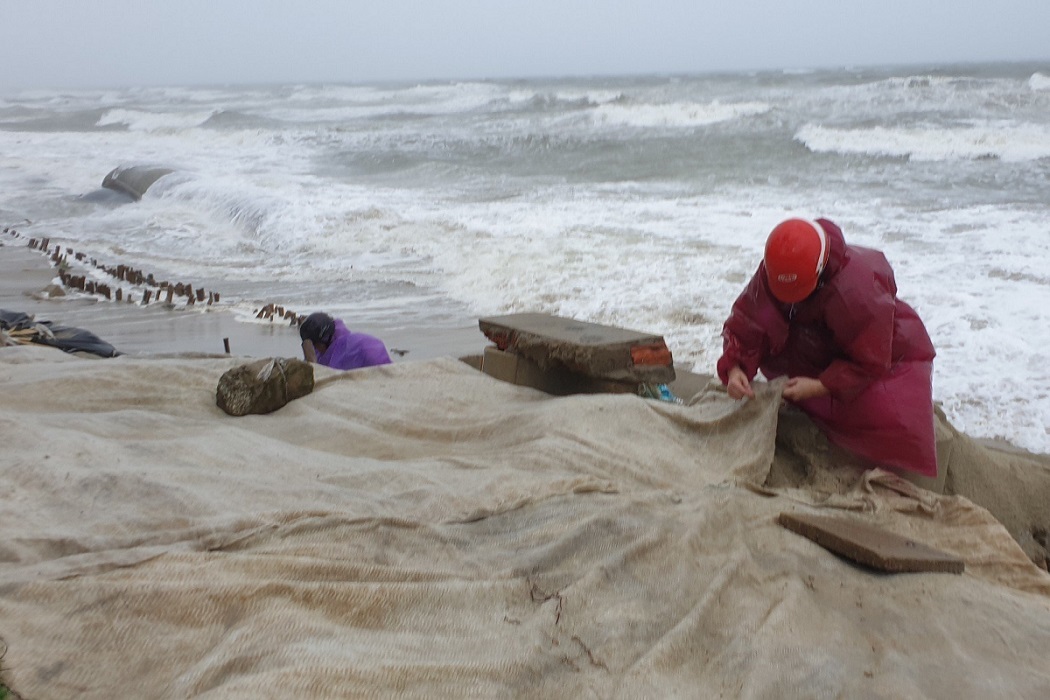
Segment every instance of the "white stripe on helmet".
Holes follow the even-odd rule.
[[[821,225],[815,221],[806,219],[804,221],[813,227],[817,234],[820,242],[820,254],[817,260],[816,267],[816,274],[818,275],[822,272],[823,268],[826,263],[827,250],[828,246],[826,233]]]

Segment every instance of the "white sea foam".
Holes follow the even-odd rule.
[[[251,107],[249,111],[284,121],[303,124],[344,121],[378,117],[386,115],[441,115],[467,113],[484,107],[506,95],[505,89],[497,86],[479,83],[458,83],[450,85],[420,85],[406,88],[382,90],[371,88],[324,86],[299,89],[287,105],[261,104]]]
[[[383,90],[375,86],[363,85],[340,85],[324,84],[322,85],[305,85],[299,86],[290,94],[288,101],[294,103],[314,105],[321,103],[339,102],[354,103],[369,103],[381,100],[393,100],[396,96],[389,90]]]
[[[1050,91],[1050,76],[1045,75],[1037,72],[1030,77],[1028,83],[1029,87],[1034,91]]]
[[[1026,107],[1034,112],[1035,121],[1042,123],[1041,115],[1046,111],[1019,80],[1005,77],[983,78],[956,76],[909,75],[879,79],[857,84],[831,84],[818,88],[808,95],[812,105],[819,112],[821,124],[832,125],[839,121],[855,123],[864,119],[885,126],[916,126],[919,115],[931,117],[937,124],[943,119],[960,121],[984,119],[991,122],[1007,118],[1025,119]]]
[[[797,131],[795,138],[813,152],[824,153],[859,154],[878,156],[905,157],[920,161],[941,161],[997,158],[1011,162],[1035,160],[1050,157],[1050,129],[1045,125],[982,122],[954,127],[926,124],[920,124],[909,127],[875,127],[846,129],[807,124]]]
[[[955,86],[960,84],[973,82],[972,78],[961,78],[953,76],[923,75],[909,75],[907,76],[893,77],[877,81],[876,85],[893,88],[900,88],[908,90],[927,90],[933,88],[942,88]]]
[[[760,102],[724,103],[716,101],[705,104],[683,102],[664,104],[602,104],[592,111],[592,119],[595,124],[644,128],[662,127],[667,128],[686,128],[703,126],[764,113],[770,110],[769,104]]]
[[[125,96],[129,98],[175,104],[190,103],[219,103],[235,101],[270,99],[270,95],[263,90],[228,89],[212,87],[163,86],[143,87],[132,89]]]
[[[1008,208],[984,206],[962,206],[928,212],[868,210],[862,236],[854,236],[854,240],[884,249],[896,270],[900,295],[919,309],[939,352],[935,365],[935,393],[959,428],[980,435],[1004,437],[1035,451],[1047,451],[1046,425],[1050,425],[1050,401],[1046,401],[1050,376],[1037,348],[1047,347],[1050,342],[1050,279],[1050,240],[1046,235],[1046,220],[1033,220]]]
[[[506,98],[509,103],[518,105],[535,101],[549,101],[565,103],[572,105],[582,104],[595,106],[618,101],[625,98],[624,92],[615,90],[575,89],[564,88],[550,92],[538,92],[534,90],[511,90],[506,94]]]
[[[601,105],[606,103],[615,102],[624,98],[623,92],[614,90],[560,90],[555,93],[556,99],[567,102],[578,102],[582,101],[594,105]]]

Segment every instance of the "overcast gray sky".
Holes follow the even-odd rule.
[[[279,82],[341,82],[654,73],[877,65],[905,63],[1050,60],[1050,0],[401,0],[163,0],[0,0],[0,93],[24,88]]]

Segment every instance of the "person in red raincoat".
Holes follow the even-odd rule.
[[[935,350],[923,323],[913,308],[897,297],[893,270],[884,255],[876,250],[846,244],[839,226],[826,219],[790,219],[775,226],[767,241],[764,258],[743,293],[737,298],[723,329],[723,353],[717,364],[717,372],[732,398],[754,397],[751,382],[759,370],[767,379],[788,376],[782,396],[806,412],[832,442],[881,466],[934,478],[938,475],[932,399],[932,369]]]

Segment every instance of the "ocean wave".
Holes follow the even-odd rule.
[[[302,94],[287,102],[288,106],[275,108],[269,105],[260,106],[260,116],[298,124],[330,123],[387,117],[389,118],[463,114],[482,109],[497,101],[507,99],[502,88],[472,83],[441,86],[419,86],[389,90],[372,89],[359,91],[351,89],[326,91],[311,102]]]
[[[205,127],[228,128],[264,128],[274,126],[276,120],[267,117],[259,116],[253,113],[241,110],[217,109],[200,125]]]
[[[15,104],[9,104],[0,99],[0,124],[10,124],[23,123],[50,117],[51,113],[46,110]]]
[[[875,85],[893,88],[914,89],[924,89],[954,86],[973,82],[973,78],[969,77],[962,78],[953,76],[915,75],[908,76],[897,76],[878,81]]]
[[[541,104],[547,106],[570,106],[593,107],[622,101],[626,99],[624,93],[616,90],[586,89],[565,89],[552,92],[529,90],[513,90],[507,94],[507,100],[512,104],[520,104],[525,103],[534,105]]]
[[[838,84],[825,87],[814,95],[822,102],[822,108],[833,114],[846,114],[854,117],[858,114],[867,114],[873,119],[886,122],[895,114],[923,113],[991,118],[1026,102],[1026,92],[1017,79],[996,77],[916,75],[890,77],[856,84]]]
[[[467,82],[463,83],[446,83],[422,84],[403,87],[381,88],[345,86],[320,86],[315,93],[315,100],[308,100],[306,109],[294,110],[296,121],[319,121],[309,115],[319,113],[322,121],[328,121],[341,110],[351,116],[373,116],[387,114],[459,114],[482,108],[491,103],[506,98],[505,88],[496,84]],[[300,98],[309,92],[300,93]]]
[[[227,89],[215,87],[163,86],[148,86],[136,88],[131,92],[137,100],[145,100],[175,104],[190,102],[201,103],[240,101],[256,95],[259,99],[272,97],[266,89]]]
[[[724,103],[716,101],[705,104],[686,102],[663,104],[631,104],[619,102],[600,105],[593,110],[591,117],[593,122],[598,125],[621,126],[647,128],[657,127],[684,128],[703,126],[766,113],[772,108],[765,102]]]
[[[130,109],[119,108],[107,110],[98,120],[96,125],[100,127],[124,124],[131,131],[165,131],[195,128],[207,122],[214,114],[216,110],[187,112],[152,112]]]
[[[1036,91],[1050,91],[1050,76],[1045,75],[1037,72],[1032,75],[1028,80],[1028,84],[1031,90]]]
[[[296,85],[284,100],[296,105],[304,104],[311,110],[318,106],[329,109],[346,108],[371,108],[382,107],[400,109],[426,110],[441,113],[466,111],[506,96],[504,87],[494,84],[475,82],[455,82],[383,87],[378,86],[325,84],[319,85]]]
[[[1050,129],[1044,126],[1029,124],[1007,124],[986,122],[961,127],[947,128],[928,124],[896,128],[880,126],[860,129],[834,128],[808,124],[799,129],[794,138],[813,152],[896,157],[903,157],[918,161],[974,160],[992,158],[1013,162],[1030,161],[1050,157]]]
[[[160,180],[147,192],[149,199],[192,204],[200,212],[209,212],[220,220],[230,223],[246,233],[257,234],[266,221],[276,212],[281,211],[288,205],[272,193],[233,178],[205,177],[181,171]]]

